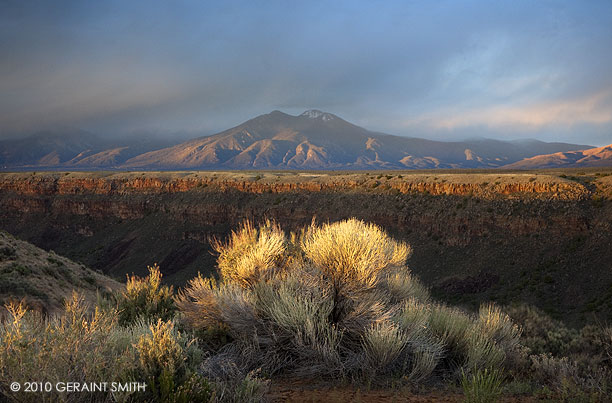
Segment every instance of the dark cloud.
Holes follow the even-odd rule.
[[[611,2],[529,1],[437,1],[340,1],[336,2],[236,1],[203,2],[189,1],[60,1],[3,1],[0,5],[0,136],[59,126],[71,126],[102,133],[122,133],[147,130],[171,133],[184,130],[211,133],[276,108],[294,112],[313,107],[330,111],[369,128],[405,135],[457,138],[475,134],[500,138],[536,137],[597,144],[612,143],[612,106],[605,91],[612,91],[612,6]],[[584,109],[580,104],[596,97],[596,103]]]

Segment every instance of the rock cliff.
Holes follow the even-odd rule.
[[[180,285],[200,271],[206,274],[215,270],[209,241],[212,237],[223,238],[244,219],[261,220],[269,218],[282,222],[284,228],[297,229],[313,220],[331,221],[354,216],[381,225],[393,235],[412,244],[415,252],[409,264],[441,298],[475,305],[486,298],[505,303],[521,300],[537,304],[555,315],[569,315],[578,321],[592,312],[601,314],[608,312],[606,296],[612,288],[612,206],[609,202],[612,178],[598,172],[575,176],[550,173],[413,173],[400,172],[380,173],[228,172],[99,173],[0,173],[0,227],[46,249],[50,249],[112,275],[122,277],[127,273],[144,274],[147,264],[159,263],[169,281]]]

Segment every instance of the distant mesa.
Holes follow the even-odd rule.
[[[548,143],[534,140],[524,141],[503,141],[487,139],[477,139],[453,142],[434,141],[415,137],[403,137],[370,131],[346,121],[336,115],[315,109],[310,109],[296,116],[277,111],[258,116],[232,128],[213,135],[200,137],[178,144],[163,144],[159,142],[123,141],[107,141],[90,135],[38,136],[17,140],[0,142],[0,166],[7,168],[31,169],[43,167],[50,169],[131,169],[154,170],[209,169],[295,169],[328,170],[471,168],[521,168],[524,161],[539,156],[560,153],[570,154],[580,150],[589,150],[592,146],[561,143]],[[568,161],[580,161],[568,157]]]

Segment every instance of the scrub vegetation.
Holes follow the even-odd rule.
[[[246,222],[227,239],[214,242],[218,257],[218,277],[196,277],[177,293],[162,284],[159,266],[153,265],[147,277],[129,277],[125,288],[89,307],[76,293],[66,301],[63,313],[48,317],[26,311],[20,303],[7,305],[9,314],[0,325],[0,393],[14,401],[40,401],[40,394],[10,393],[9,384],[37,379],[54,383],[68,379],[83,382],[146,382],[146,393],[92,393],[90,401],[254,401],[265,399],[271,382],[294,379],[338,379],[349,385],[371,388],[405,388],[412,394],[443,386],[473,402],[495,401],[502,395],[528,395],[557,400],[599,401],[611,392],[612,330],[602,325],[573,331],[530,307],[511,307],[507,310],[486,302],[474,313],[436,301],[405,264],[411,253],[411,247],[388,236],[380,227],[354,219],[319,225],[314,222],[296,233],[285,233],[277,224],[268,221],[259,226]],[[80,401],[84,395],[56,392],[55,400]]]

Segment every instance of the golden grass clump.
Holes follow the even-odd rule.
[[[73,294],[72,298],[66,301],[64,315],[45,320],[41,315],[31,312],[26,312],[22,306],[9,305],[10,319],[0,324],[0,389],[7,391],[10,382],[30,382],[35,375],[37,380],[53,383],[70,381],[77,382],[122,381],[133,380],[133,374],[138,371],[136,350],[130,345],[138,338],[133,334],[129,334],[129,343],[116,343],[127,335],[118,335],[117,312],[113,310],[107,311],[97,309],[91,314],[88,307],[77,294]],[[48,399],[72,402],[80,401],[78,396],[57,392],[48,393]],[[109,401],[110,396],[102,393],[91,396],[91,401]],[[38,401],[41,397],[35,393],[20,396],[25,401]]]

